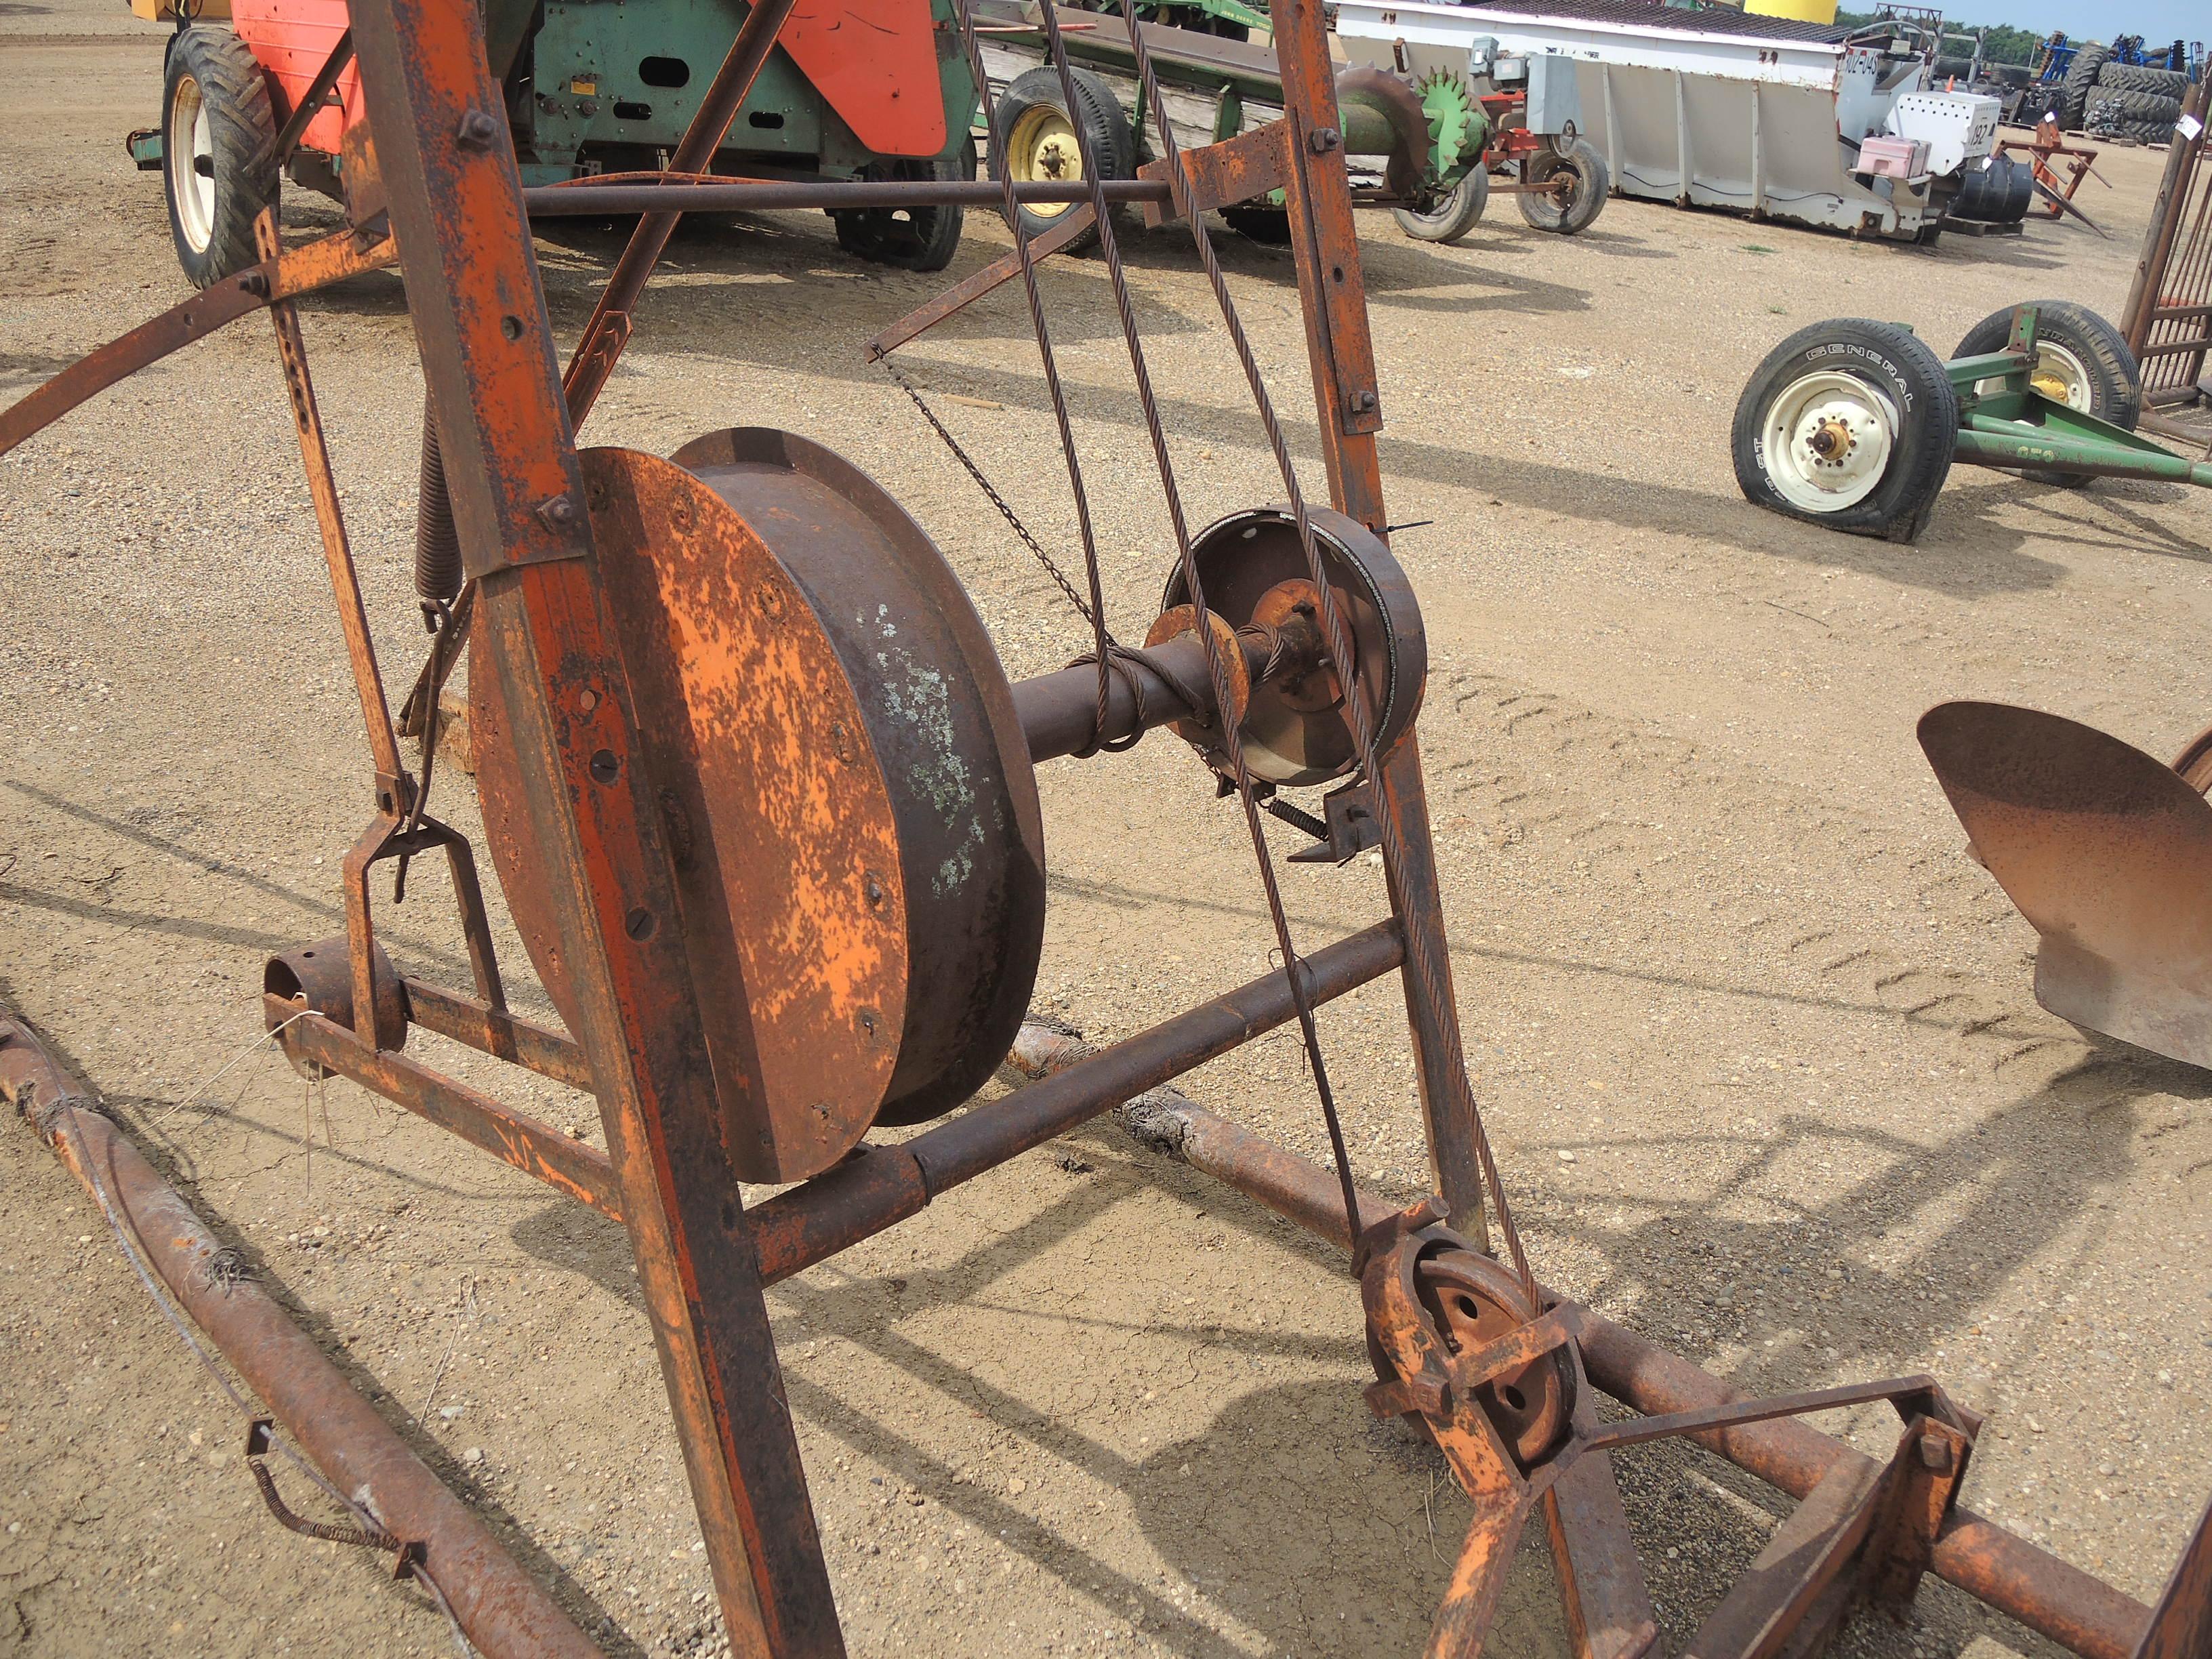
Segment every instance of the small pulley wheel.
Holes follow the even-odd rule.
[[[1420,1304],[1449,1351],[1455,1354],[1480,1347],[1531,1322],[1536,1316],[1521,1284],[1504,1265],[1477,1252],[1445,1243],[1425,1247],[1414,1267],[1414,1285]],[[1560,1443],[1571,1429],[1576,1375],[1567,1351],[1560,1347],[1480,1387],[1475,1395],[1485,1413],[1523,1469],[1533,1468]],[[1398,1380],[1395,1369],[1370,1331],[1368,1350],[1376,1375],[1384,1381]],[[1408,1420],[1420,1425],[1419,1414],[1408,1414]]]
[[[1270,629],[1284,635],[1311,631],[1323,644],[1322,661],[1301,675],[1255,678],[1239,732],[1247,767],[1255,781],[1285,787],[1316,785],[1346,776],[1361,761],[1337,665],[1325,659],[1326,628],[1294,515],[1287,507],[1269,507],[1231,514],[1194,538],[1192,552],[1206,608],[1236,630]],[[1352,637],[1355,674],[1367,697],[1378,757],[1386,755],[1412,726],[1423,695],[1426,668],[1425,637],[1411,584],[1382,539],[1358,522],[1330,509],[1313,508],[1308,514],[1330,591]],[[1218,772],[1230,770],[1217,731],[1194,727],[1185,734]],[[1163,613],[1190,605],[1192,598],[1179,562],[1164,588]]]

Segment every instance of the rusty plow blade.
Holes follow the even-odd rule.
[[[1918,722],[1918,740],[1980,859],[2040,936],[2034,985],[2039,1001],[2055,1015],[2168,1057],[2212,1069],[2212,806],[2180,772],[2115,738],[2063,717],[2008,705],[1965,702],[1937,705]]]

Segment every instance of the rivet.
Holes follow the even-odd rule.
[[[856,749],[851,731],[842,721],[834,723],[830,732],[830,745],[833,754],[841,762],[850,765],[856,757]]]
[[[764,586],[757,591],[757,602],[760,609],[771,617],[781,617],[784,609],[783,597],[780,590],[773,586]]]
[[[465,149],[487,149],[498,135],[498,125],[490,115],[480,110],[471,109],[463,114],[457,134],[457,142]]]
[[[880,879],[871,871],[864,874],[864,892],[868,903],[872,908],[880,908],[884,900],[885,893]]]
[[[588,715],[595,709],[599,700],[598,693],[588,686],[580,690],[578,696],[578,704],[581,712]]]

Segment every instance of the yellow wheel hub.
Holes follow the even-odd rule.
[[[2063,404],[2068,402],[2069,383],[2063,375],[2042,369],[2030,376],[2030,384],[2033,390],[2048,399]]]
[[[1066,184],[1079,183],[1085,177],[1079,140],[1072,123],[1060,110],[1040,105],[1025,111],[1015,123],[1007,144],[1007,164],[1016,182]],[[1073,204],[1040,203],[1027,204],[1027,211],[1038,218],[1054,218]]]

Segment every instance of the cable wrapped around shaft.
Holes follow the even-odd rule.
[[[422,424],[414,574],[416,590],[424,602],[440,605],[450,603],[460,591],[464,571],[451,506],[434,411],[426,395]]]

